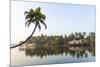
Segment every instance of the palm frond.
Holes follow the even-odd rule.
[[[44,21],[46,18],[46,17],[43,13],[41,17]]]
[[[32,15],[34,15],[35,14],[33,9],[30,9],[31,16]]]
[[[31,23],[31,20],[30,19],[26,21],[25,26],[25,27],[29,24],[27,23]]]
[[[37,26],[39,30],[39,33],[41,31],[41,27],[38,21],[37,22]]]
[[[28,28],[31,23],[31,20],[30,22],[28,22],[27,26]]]
[[[39,8],[38,6],[35,10],[35,13],[39,13],[41,10],[40,6]]]
[[[26,20],[30,18],[30,15],[26,15],[25,20]]]
[[[25,10],[24,15],[29,13],[30,12],[26,11]]]
[[[47,26],[43,20],[39,19],[39,20],[45,27],[46,30],[47,28]]]

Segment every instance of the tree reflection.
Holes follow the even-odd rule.
[[[59,55],[63,55],[61,56],[66,55],[66,56],[69,55],[73,57],[80,58],[84,57],[88,57],[88,55],[95,56],[95,50],[94,46],[58,46],[60,45],[54,46],[47,46],[41,45],[43,46],[35,46],[35,48],[28,48],[28,47],[24,49],[21,50],[20,46],[19,49],[20,47],[20,51],[25,51],[26,56],[34,57],[35,56],[40,57],[42,59],[44,57],[51,56],[55,55],[55,56]]]

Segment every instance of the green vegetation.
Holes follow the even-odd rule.
[[[70,47],[66,46],[62,47],[58,46],[50,46],[48,47],[42,46],[40,47],[36,47],[31,49],[29,48],[23,49],[25,50],[21,49],[23,50],[20,49],[20,51],[24,51],[27,57],[28,56],[32,57],[36,56],[41,58],[41,59],[48,56],[50,56],[54,55],[52,56],[56,55],[54,56],[60,55],[64,55],[65,53],[66,56],[69,55],[73,57],[81,58],[84,57],[88,57],[89,53],[88,55],[87,51],[92,55],[90,56],[95,56],[95,50],[94,52],[95,48],[93,49],[89,48],[91,47],[83,46],[68,46]]]
[[[53,35],[49,36],[41,34],[43,35],[39,36],[34,36],[28,41],[25,43],[30,44],[35,43],[36,45],[40,45],[41,47],[42,44],[53,45],[53,46],[56,45],[68,45],[68,42],[74,40],[86,39],[90,45],[95,45],[95,34],[96,33],[92,32],[87,35],[86,34],[85,32],[81,33],[81,32],[78,33],[77,32],[69,34],[69,36],[65,35],[61,36],[63,35]]]
[[[96,33],[93,32],[89,33],[89,34],[86,39],[87,39],[89,43],[93,45],[94,43],[95,45],[95,34]]]

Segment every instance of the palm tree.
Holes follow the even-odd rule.
[[[79,38],[79,34],[76,32],[75,33],[75,39],[77,40]]]
[[[34,10],[35,9],[30,9],[29,11],[25,11],[25,16],[26,14],[25,19],[26,21],[25,26],[29,27],[31,23],[32,25],[32,23],[36,25],[35,26],[33,32],[31,34],[26,40],[19,44],[15,46],[14,46],[10,48],[14,48],[23,44],[27,42],[33,35],[37,27],[38,29],[39,27],[39,32],[41,29],[41,25],[39,24],[43,24],[45,27],[46,30],[47,26],[44,21],[45,21],[46,17],[41,11],[41,9],[42,8],[38,7]]]
[[[82,33],[81,32],[77,33],[79,34],[79,39],[83,39],[84,37]]]

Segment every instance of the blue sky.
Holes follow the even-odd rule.
[[[12,1],[11,4],[11,43],[17,43],[22,40],[26,40],[24,39],[27,38],[31,33],[34,27],[34,25],[32,25],[28,28],[25,28],[25,20],[24,11],[27,11],[32,8],[35,9],[37,7],[41,7],[42,12],[46,15],[46,21],[45,21],[47,25],[47,29],[42,28],[41,32],[36,31],[34,35],[39,35],[43,34],[52,35],[61,35],[68,34],[72,32],[95,32],[95,20],[96,22],[95,17],[96,19],[95,12],[95,8],[96,10],[95,6],[91,5],[81,5],[65,4],[49,3],[32,2],[28,2],[16,1]]]

